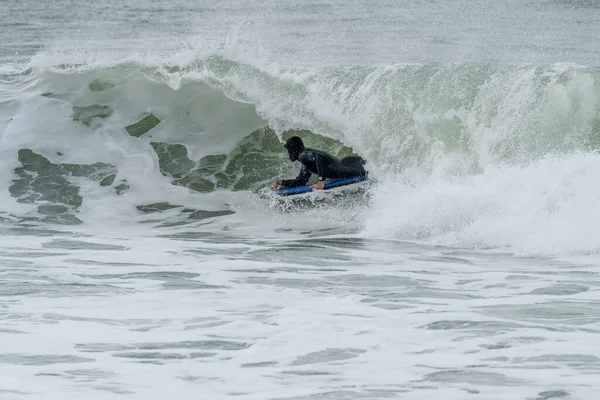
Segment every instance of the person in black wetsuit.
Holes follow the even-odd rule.
[[[306,185],[312,173],[317,174],[319,178],[319,182],[311,186],[314,189],[324,189],[324,184],[326,179],[348,178],[358,176],[367,176],[367,171],[362,166],[367,162],[360,157],[352,156],[338,159],[322,151],[311,149],[305,147],[301,138],[297,136],[293,136],[285,142],[284,147],[288,156],[291,161],[299,161],[303,164],[299,174],[295,179],[283,180],[278,178],[271,184],[271,191],[281,186],[288,188]]]

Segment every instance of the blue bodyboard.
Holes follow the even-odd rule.
[[[324,186],[325,190],[333,188],[347,185],[366,180],[366,176],[357,176],[355,177],[326,180]],[[275,190],[274,193],[281,196],[287,196],[305,193],[314,191],[313,190],[310,185],[286,188]]]

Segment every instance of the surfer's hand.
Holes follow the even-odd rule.
[[[272,183],[271,188],[271,190],[275,190],[278,187],[282,185],[282,180],[278,178]]]
[[[325,181],[319,181],[311,186],[312,189],[315,190],[320,190],[324,189],[324,187]]]

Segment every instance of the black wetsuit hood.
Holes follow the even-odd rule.
[[[298,160],[299,155],[305,148],[303,142],[301,138],[297,136],[293,136],[288,139],[285,143],[283,147],[287,149],[289,154],[289,158],[292,162]]]

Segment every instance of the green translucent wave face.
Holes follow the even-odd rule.
[[[82,222],[75,215],[78,208],[82,205],[83,199],[79,192],[80,187],[73,183],[72,178],[79,177],[84,177],[97,182],[99,186],[112,186],[116,176],[116,168],[110,164],[98,163],[83,165],[63,163],[59,164],[53,163],[43,156],[28,149],[20,149],[18,153],[18,159],[22,166],[14,170],[16,177],[9,188],[9,192],[21,203],[29,203],[38,205],[39,220],[67,224],[74,224]],[[120,193],[128,188],[125,181],[113,186],[116,192]]]
[[[158,142],[151,142],[152,146],[158,156],[161,172],[172,179],[173,184],[184,186],[200,192],[209,192],[218,188],[237,190],[257,189],[271,181],[278,176],[292,176],[296,174],[299,167],[290,162],[287,158],[281,142],[273,130],[265,128],[253,132],[241,141],[235,150],[230,154],[210,155],[204,157],[197,161],[189,160],[187,148],[183,145]],[[294,135],[302,137],[307,146],[324,150],[339,157],[354,155],[351,149],[331,139],[316,135],[308,131],[288,131],[283,136],[284,140]]]
[[[292,177],[298,173],[299,165],[288,160],[280,140],[273,130],[267,127],[253,132],[243,139],[231,154],[221,154],[209,155],[197,160],[190,160],[185,145],[174,143],[150,142],[158,158],[161,173],[171,179],[172,184],[186,187],[197,192],[209,192],[217,189],[236,190],[256,190],[268,184],[277,176]],[[112,189],[110,193],[121,194],[129,189],[129,183],[125,181],[115,181],[118,171],[115,166],[103,163],[83,164],[55,163],[30,149],[20,149],[18,153],[18,160],[22,165],[14,170],[15,176],[8,190],[19,203],[36,204],[39,216],[31,219],[42,221],[66,224],[76,224],[81,222],[76,215],[79,208],[85,200],[80,193],[80,188],[73,178],[86,178],[96,182],[100,188],[104,187]],[[354,155],[351,149],[331,139],[316,135],[308,131],[289,131],[284,133],[283,140],[295,135],[302,137],[307,146],[324,150],[338,157]],[[206,215],[206,210],[183,210],[190,215],[188,219],[194,219],[219,216],[231,213],[227,210],[221,210],[214,214]],[[176,206],[165,203],[163,207],[141,204],[137,208],[146,213],[167,210]],[[127,131],[133,136],[140,136],[146,133],[143,125],[139,124]],[[158,123],[154,117],[147,116],[141,121],[149,130]]]

